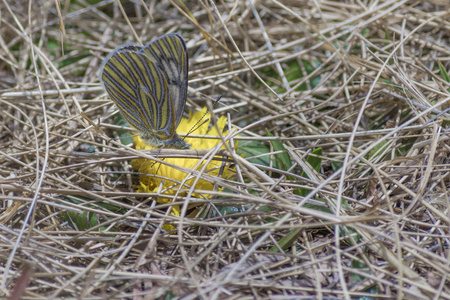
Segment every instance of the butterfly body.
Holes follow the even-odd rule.
[[[187,94],[188,59],[186,47],[182,38],[176,34],[169,34],[161,37],[143,47],[131,44],[124,45],[113,51],[103,62],[100,74],[100,78],[104,87],[111,99],[119,108],[122,114],[132,127],[136,128],[148,145],[156,147],[164,147],[184,149],[191,146],[177,135],[176,130],[181,120],[184,110]]]

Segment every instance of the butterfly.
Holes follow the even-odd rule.
[[[183,114],[187,96],[188,60],[187,50],[184,41],[179,35],[172,33],[160,37],[143,47],[135,44],[126,44],[116,49],[106,57],[100,69],[100,78],[104,88],[112,100],[119,108],[122,114],[132,127],[138,130],[147,144],[156,147],[165,147],[183,149],[191,148],[189,144],[179,137],[176,131]]]

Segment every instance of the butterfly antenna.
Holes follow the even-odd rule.
[[[202,120],[204,119],[204,118],[208,112],[208,110],[197,122],[189,131],[185,136],[183,139],[186,139],[189,135],[195,131],[204,124],[209,121],[209,118],[205,120]],[[219,102],[222,96],[220,94],[213,104],[213,107]],[[201,124],[198,123],[200,123],[201,121]]]

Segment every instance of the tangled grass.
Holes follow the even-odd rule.
[[[450,3],[445,0],[417,1],[395,0],[371,1],[173,1],[2,1],[0,36],[0,194],[2,206],[0,224],[1,296],[39,298],[79,297],[84,299],[123,298],[145,299],[182,297],[186,299],[450,299],[449,217],[450,159],[449,127],[450,87]],[[229,146],[187,150],[135,150],[128,139],[110,140],[126,133],[117,110],[100,86],[97,72],[104,57],[117,46],[127,42],[145,43],[168,32],[178,32],[187,42],[190,60],[188,109],[195,112],[222,94],[222,99],[211,112],[212,125],[221,116],[227,117],[227,134],[220,139]],[[168,196],[162,188],[146,193],[137,193],[141,173],[131,167],[132,159],[143,158],[164,164],[169,157],[215,161],[220,168],[228,168],[230,175],[174,166],[191,183]],[[207,181],[213,188],[204,190],[192,182]]]

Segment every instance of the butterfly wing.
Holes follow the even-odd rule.
[[[175,120],[175,127],[177,127],[181,119],[183,114],[187,96],[188,66],[188,58],[186,46],[183,39],[178,34],[168,34],[159,38],[148,44],[139,51],[147,56],[160,70],[166,79],[171,99],[172,99],[174,109],[172,112],[172,116]]]
[[[143,138],[149,145],[156,146],[164,145],[176,148],[189,148],[190,146],[176,134],[176,129],[182,117],[186,101],[187,93],[188,58],[185,44],[182,38],[175,34],[169,34],[159,38],[143,47],[133,44],[128,44],[120,47],[111,53],[102,64],[100,76],[105,89],[111,98],[120,109],[123,115],[132,126],[140,131]]]
[[[173,105],[169,94],[168,85],[164,75],[158,67],[145,55],[128,45],[121,48],[115,51],[106,59],[101,72],[101,76],[105,89],[111,98],[119,108],[129,124],[140,131],[144,139],[148,139],[154,135],[158,136],[161,140],[169,140],[175,133],[175,119],[173,115]]]

